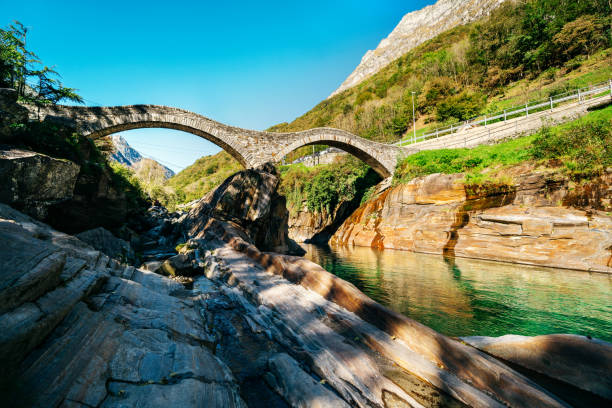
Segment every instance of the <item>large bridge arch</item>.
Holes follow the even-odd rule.
[[[88,135],[93,140],[111,135],[117,133],[130,130],[149,128],[163,128],[183,131],[200,137],[209,141],[218,146],[227,152],[243,166],[248,169],[249,165],[246,160],[239,151],[222,139],[196,128],[177,123],[154,121],[138,121],[136,122],[129,122],[124,124],[107,127]]]
[[[157,105],[136,105],[109,107],[91,107],[56,105],[51,105],[40,107],[28,105],[31,120],[57,121],[73,127],[84,136],[95,139],[122,131],[143,128],[166,128],[184,131],[208,140],[225,150],[246,168],[252,168],[267,162],[279,162],[290,152],[302,146],[317,144],[325,144],[339,148],[353,155],[367,163],[380,175],[385,178],[393,174],[400,150],[397,146],[378,143],[361,138],[346,131],[332,128],[317,128],[299,132],[283,133],[266,132],[244,129],[223,124],[198,114],[181,109]]]

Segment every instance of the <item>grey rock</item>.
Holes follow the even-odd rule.
[[[163,262],[159,261],[149,261],[141,265],[140,269],[143,269],[152,272],[159,272],[159,270]]]
[[[350,406],[343,400],[322,385],[300,368],[299,363],[285,353],[279,353],[270,358],[268,361],[269,368],[272,378],[266,377],[266,379],[273,388],[289,402],[292,407],[307,408],[331,408],[336,407],[349,408]]]
[[[612,344],[605,341],[572,334],[552,334],[531,337],[516,335],[506,335],[497,337],[474,336],[461,338],[468,344],[492,355],[560,381],[593,393],[612,401],[612,378],[609,374],[612,367]]]
[[[82,232],[76,235],[76,237],[112,258],[119,260],[123,262],[132,263],[135,261],[135,254],[129,242],[116,237],[110,232],[102,227],[96,228]]]
[[[217,188],[210,192],[193,207],[183,222],[184,227],[190,237],[202,238],[202,234],[211,218],[228,222],[240,230],[236,232],[263,250],[300,255],[305,253],[294,241],[289,238],[288,227],[288,219],[289,215],[285,203],[285,198],[277,193],[277,189],[280,179],[279,175],[274,166],[268,163],[255,169],[249,169],[236,173],[228,178]]]
[[[68,160],[53,158],[43,154],[21,149],[10,149],[0,150],[0,202],[10,204],[39,219],[46,217],[49,206],[72,198],[75,185],[80,168],[78,165]]]
[[[101,408],[119,408],[138,407],[157,408],[180,407],[207,408],[246,408],[245,404],[240,397],[237,391],[229,389],[222,384],[201,382],[195,379],[186,379],[175,385],[169,386],[156,384],[138,385],[112,382],[108,385],[113,394],[103,402]]]
[[[202,270],[198,266],[193,257],[188,254],[179,254],[169,258],[162,263],[160,269],[164,274],[174,276],[193,276],[197,274],[201,274]]]

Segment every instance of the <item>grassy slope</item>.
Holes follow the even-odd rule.
[[[552,158],[557,166],[555,170],[564,172],[575,178],[587,178],[601,174],[605,168],[612,166],[612,105],[603,109],[592,112],[582,118],[558,126],[542,129],[536,134],[492,145],[485,145],[470,149],[444,149],[420,152],[406,158],[399,163],[394,176],[394,184],[405,183],[415,177],[435,173],[466,173],[466,184],[476,184],[491,181],[498,183],[511,184],[512,180],[505,175],[507,167],[531,160],[540,167],[550,167]]]
[[[193,164],[180,172],[168,180],[166,185],[175,191],[177,203],[185,203],[200,198],[217,186],[228,177],[232,174],[242,169],[242,166],[225,151],[222,151],[214,155],[201,157]]]
[[[412,90],[416,93],[417,114],[415,119],[420,132],[461,119],[465,119],[479,113],[492,112],[576,87],[607,80],[612,74],[610,39],[600,41],[598,50],[590,55],[547,55],[544,63],[530,66],[523,60],[511,60],[503,52],[504,48],[516,47],[516,38],[523,38],[534,34],[524,27],[529,12],[508,4],[493,14],[491,18],[449,30],[417,47],[358,85],[320,103],[310,111],[290,123],[284,123],[271,127],[270,131],[295,131],[324,126],[342,128],[369,139],[386,142],[397,140],[412,132]],[[552,34],[533,52],[556,47]],[[485,45],[497,50],[482,58],[477,54]],[[489,39],[491,33],[505,37],[500,45]],[[545,8],[547,0],[530,0],[536,7]],[[296,156],[309,153],[308,149],[303,149]],[[554,27],[549,29],[559,31],[562,27]],[[459,110],[451,108],[459,106]]]

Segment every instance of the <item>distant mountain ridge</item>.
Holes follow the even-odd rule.
[[[174,171],[160,163],[152,159],[144,158],[138,151],[131,147],[125,139],[119,134],[115,134],[110,137],[115,151],[110,155],[110,159],[133,169],[138,170],[144,163],[149,161],[154,162],[162,168],[164,173],[164,177],[167,179],[175,175]]]
[[[504,2],[509,0],[439,0],[435,4],[427,6],[422,9],[406,14],[387,38],[383,39],[375,50],[368,50],[357,67],[338,88],[328,98],[340,93],[345,90],[357,85],[412,49],[439,34],[453,27],[474,21],[488,14]]]

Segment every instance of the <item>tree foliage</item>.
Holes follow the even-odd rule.
[[[44,66],[38,56],[26,48],[26,42],[28,29],[18,21],[4,29],[0,29],[0,86],[13,88],[17,90],[20,100],[26,102],[37,104],[55,104],[63,100],[67,100],[83,104],[83,99],[76,92],[74,88],[65,87],[60,80],[60,76],[52,67]]]
[[[279,189],[280,193],[287,197],[287,201],[290,211],[300,210],[304,203],[310,212],[318,212],[325,211],[329,213],[341,202],[349,202],[361,198],[367,189],[378,182],[380,178],[368,165],[351,156],[345,156],[335,163],[328,165],[321,165],[310,169],[300,164],[281,167],[281,183]]]

